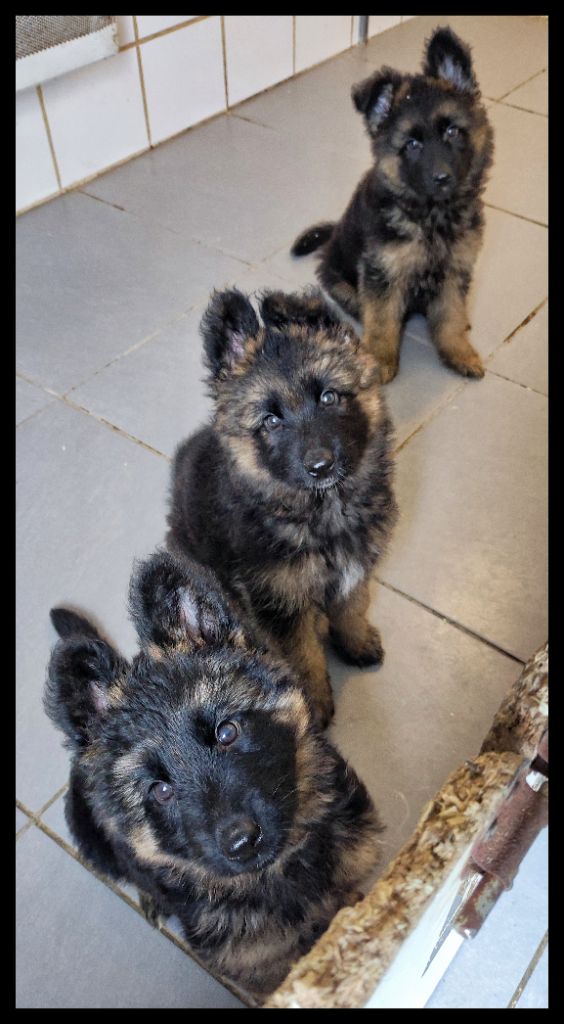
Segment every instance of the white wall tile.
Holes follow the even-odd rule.
[[[152,142],[159,142],[226,108],[220,18],[213,16],[140,46]]]
[[[292,16],[242,16],[226,15],[225,23],[226,50],[229,106],[233,105],[292,75],[293,67],[293,33]]]
[[[411,20],[411,19],[416,16],[401,16],[401,21],[402,23],[408,21],[406,20]]]
[[[118,42],[120,46],[123,46],[134,41],[134,35],[133,16],[117,16],[118,36]]]
[[[370,37],[386,30],[396,25],[399,25],[401,21],[401,16],[369,16],[368,29],[368,36]]]
[[[150,35],[167,29],[198,16],[148,16],[142,15],[137,17],[138,30],[140,39]]]
[[[351,43],[351,15],[341,16],[325,16],[317,15],[309,16],[297,15],[296,20],[296,72],[312,66],[350,47]]]
[[[63,186],[68,186],[120,161],[148,146],[136,51],[131,49],[46,83],[43,89],[45,105]]]
[[[19,210],[58,191],[58,185],[46,130],[36,89],[31,88],[16,94],[16,210]]]

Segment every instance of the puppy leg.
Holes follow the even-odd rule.
[[[284,635],[278,633],[280,646],[297,673],[314,706],[319,724],[324,728],[328,725],[334,714],[334,705],[324,649],[321,643],[317,609],[310,608],[296,619]]]
[[[380,384],[387,384],[396,376],[399,366],[399,352],[403,318],[402,292],[397,288],[392,288],[388,294],[380,295],[364,287],[361,293],[363,341],[373,354],[378,364],[378,380]]]
[[[445,364],[463,375],[477,378],[484,377],[484,368],[480,357],[468,340],[467,333],[470,326],[467,313],[464,293],[457,281],[450,277],[446,281],[438,297],[428,306],[427,315],[432,337],[441,358]]]
[[[345,662],[361,667],[369,665],[379,665],[383,659],[384,653],[378,630],[367,621],[366,614],[370,600],[368,583],[366,579],[360,582],[345,601],[337,602],[329,608],[330,638],[335,650]]]

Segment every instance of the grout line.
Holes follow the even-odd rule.
[[[99,202],[103,203],[116,209],[121,212],[128,212],[125,207],[124,207],[91,193],[90,193],[83,188],[79,188],[78,191],[87,196]]]
[[[228,77],[227,66],[227,50],[225,28],[225,16],[221,15],[220,18],[221,38],[222,46],[222,56],[224,80],[225,102],[226,110],[229,110]]]
[[[38,820],[33,822],[37,827],[41,831],[86,870],[109,889],[132,909],[145,921],[147,921],[139,904],[112,879],[101,873],[72,846],[42,821]],[[241,993],[226,980],[212,971],[208,965],[201,961],[187,943],[164,925],[156,930],[160,932],[206,972],[238,998],[250,1006],[254,1005],[248,1002],[247,993]]]
[[[50,807],[65,793],[68,788],[68,783],[65,783],[40,809],[37,813],[37,817],[40,818],[45,812]]]
[[[77,411],[89,416],[124,438],[135,443],[146,450],[163,458],[169,463],[172,463],[172,458],[140,439],[130,434],[122,428],[114,424],[110,421],[68,398],[67,394],[61,397],[62,402]]]
[[[505,339],[504,337],[502,344],[509,342],[513,338],[515,334],[530,322],[543,307],[547,303],[548,299],[546,296],[523,320]]]
[[[547,930],[535,952],[512,997],[507,1008],[515,1008],[538,963],[541,958],[548,943],[548,930]]]
[[[524,389],[524,390],[533,392],[548,400],[548,395],[534,387],[522,383],[504,375],[497,371],[492,370],[487,366],[487,371],[488,373]]]
[[[436,617],[452,626],[522,666],[524,666],[526,662],[514,654],[456,620],[426,604],[389,583],[384,581],[380,576],[374,577],[380,585],[403,597],[412,603],[427,611]]]
[[[149,146],[152,148],[153,144],[152,142],[147,99],[145,87],[144,76],[140,48],[138,44],[139,40],[139,34],[138,29],[137,16],[132,16],[136,46],[136,51],[138,68],[144,113],[147,134]]]
[[[37,85],[36,90],[47,135],[49,147],[51,152],[56,177],[59,189],[62,189],[62,181],[56,155],[50,127],[47,115],[43,92],[41,85]]]
[[[136,27],[135,33],[135,40],[124,45],[119,48],[120,52],[143,45],[148,42],[155,40],[174,33],[189,26],[210,18],[215,16],[209,15],[203,15],[190,19],[140,38]],[[137,16],[132,16],[135,28],[137,21]]]
[[[522,384],[521,381],[514,381],[512,377],[507,377],[496,370],[491,370],[486,366],[487,373],[493,377],[497,377],[501,380],[506,381],[510,384],[515,384],[519,387],[522,387],[524,391],[532,391],[536,394],[539,394],[541,398],[548,398],[549,396],[543,391],[539,391],[537,387],[533,387],[529,384]],[[496,355],[494,351],[492,355]]]
[[[509,91],[496,99],[497,102],[501,102],[506,97],[510,95],[515,91],[539,76],[547,70],[546,68],[542,68],[530,76],[525,80],[521,82],[517,85],[512,87]]]
[[[455,397],[459,395],[464,388],[471,384],[469,380],[460,381],[459,387],[448,395],[445,399],[443,403],[438,404],[431,412],[429,416],[424,420],[392,451],[392,455],[396,456],[412,438],[434,419],[437,415],[445,409]]]
[[[534,115],[543,117],[548,120],[548,114],[544,114],[538,111],[534,111],[527,108],[519,106],[516,104],[507,103],[506,101],[495,101],[512,109],[514,109]]]
[[[484,206],[494,209],[530,223],[540,226],[546,229],[548,228],[548,224],[504,208],[485,201]]]
[[[29,819],[16,831],[16,841],[26,832],[31,828],[34,823],[33,819],[30,816],[27,811],[23,809],[21,802],[16,799],[16,808]]]

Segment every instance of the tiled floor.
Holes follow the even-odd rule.
[[[61,810],[69,759],[40,705],[47,658],[55,638],[47,614],[52,605],[67,602],[89,611],[128,656],[135,646],[126,610],[127,585],[133,558],[147,554],[163,540],[170,456],[179,440],[203,422],[210,408],[202,384],[197,321],[211,288],[234,283],[247,290],[311,282],[314,261],[290,262],[287,248],[297,232],[316,220],[338,217],[369,160],[369,146],[349,98],[350,87],[384,62],[407,70],[419,66],[423,41],[438,19],[424,16],[403,24],[139,158],[18,219],[17,455],[18,459],[17,857],[18,861],[18,1007],[237,1007],[238,1000],[185,956],[174,931],[155,933],[135,911],[135,894],[106,886],[76,859]],[[546,638],[547,218],[546,214],[547,24],[540,17],[442,17],[473,45],[477,71],[496,131],[496,162],[486,194],[487,230],[471,296],[474,343],[487,362],[485,380],[469,382],[441,367],[421,317],[410,322],[404,339],[400,375],[385,389],[397,430],[397,494],[402,517],[374,587],[372,613],[384,636],[387,660],[379,673],[352,671],[331,660],[338,706],[332,737],[366,781],[387,823],[386,854],[391,858],[410,833],[422,808],[449,771],[476,752],[504,693],[520,672],[521,664]],[[546,930],[544,839],[537,841],[513,889],[492,912],[487,933],[464,945],[431,1002],[430,1007],[545,1006],[546,953],[536,952]]]

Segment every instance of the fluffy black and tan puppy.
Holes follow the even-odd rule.
[[[189,945],[210,968],[260,997],[275,988],[298,957],[310,948],[341,906],[356,901],[359,882],[371,871],[378,858],[378,818],[366,790],[353,771],[314,726],[306,698],[285,664],[264,652],[241,625],[214,575],[200,566],[159,553],[140,566],[131,585],[131,606],[142,648],[130,664],[118,654],[86,619],[65,609],[53,609],[52,620],[61,637],[51,656],[45,695],[46,712],[65,735],[73,756],[65,816],[82,854],[103,873],[138,885],[147,917],[178,915]]]
[[[352,330],[339,322],[316,290],[302,295],[266,294],[261,303],[262,327],[248,298],[236,290],[215,293],[202,322],[205,355],[215,407],[213,422],[179,446],[174,462],[168,546],[211,565],[223,584],[268,638],[268,643],[290,660],[313,702],[322,724],[327,724],[334,709],[323,644],[328,618],[331,640],[344,659],[357,665],[378,664],[384,656],[378,631],[366,620],[369,575],[386,543],[397,512],[391,488],[390,422],[376,382],[377,364]]]
[[[302,257],[322,246],[317,276],[330,297],[342,312],[360,322],[366,340],[378,361],[380,383],[390,382],[398,371],[401,329],[406,317],[415,312],[426,314],[433,340],[444,363],[462,374],[480,378],[484,372],[480,357],[469,342],[466,298],[483,231],[482,195],[493,154],[492,132],[473,71],[469,48],[448,28],[437,29],[426,45],[422,74],[403,74],[385,66],[351,90],[355,106],[364,117],[372,145],[375,166],[361,180],[340,222],[312,227],[295,241],[291,254]]]

